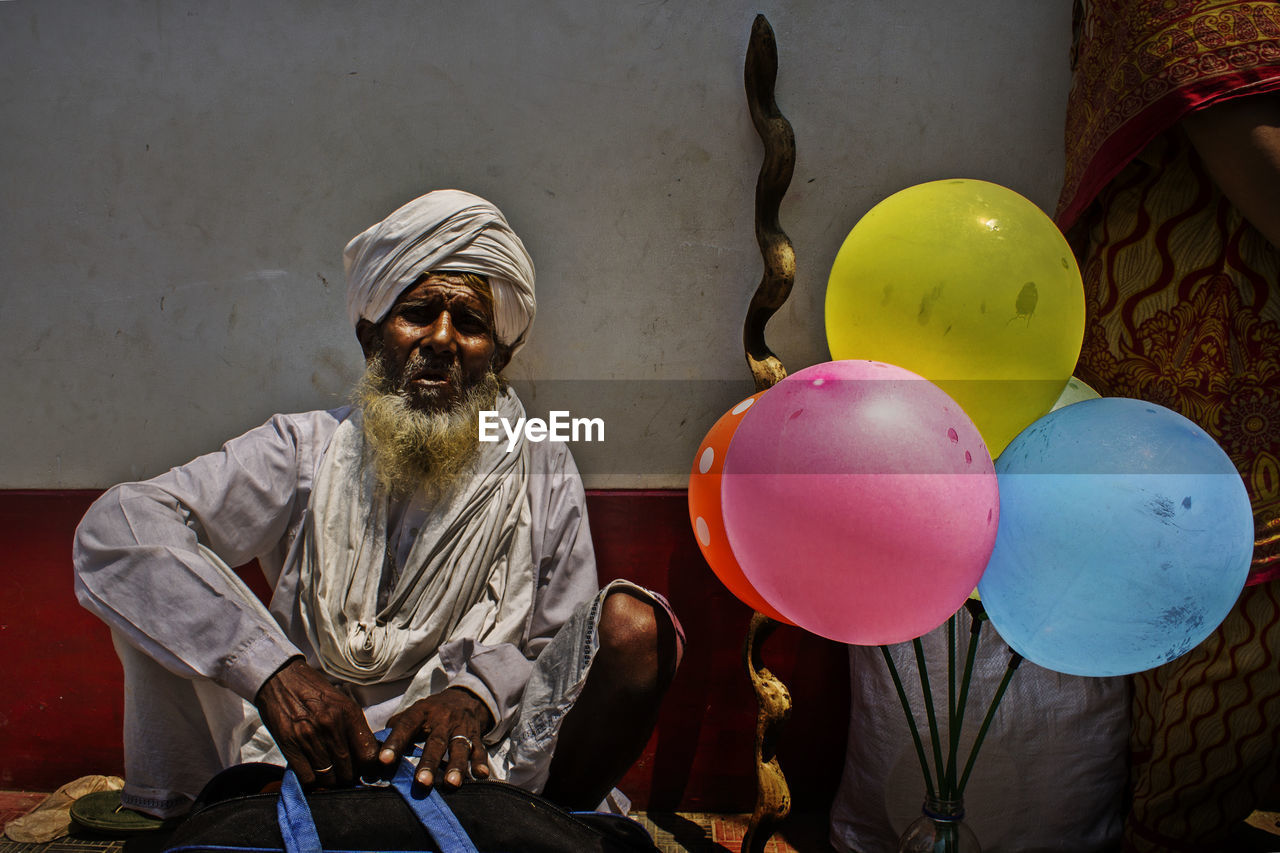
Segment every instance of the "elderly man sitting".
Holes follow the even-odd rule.
[[[125,675],[125,807],[162,818],[183,813],[212,774],[246,760],[290,764],[304,785],[347,785],[362,776],[384,775],[415,742],[424,744],[416,778],[423,784],[459,785],[471,778],[503,778],[572,808],[595,808],[642,751],[682,649],[683,637],[665,599],[622,580],[599,591],[581,481],[567,447],[557,442],[480,443],[477,413],[493,409],[512,422],[524,414],[520,400],[497,376],[527,337],[535,307],[533,262],[499,211],[479,197],[446,189],[417,198],[353,239],[345,249],[349,312],[368,366],[349,408],[277,416],[221,448],[152,480],[114,487],[93,504],[76,533],[76,595],[110,626]],[[257,557],[273,591],[268,609],[229,568]],[[372,732],[391,728],[381,746]]]

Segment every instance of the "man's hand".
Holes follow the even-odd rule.
[[[389,719],[390,732],[377,759],[387,768],[392,768],[416,741],[425,741],[415,778],[421,785],[430,786],[436,781],[436,773],[443,769],[442,784],[457,788],[468,778],[487,778],[490,773],[482,737],[493,725],[492,715],[485,704],[470,692],[460,688],[450,688],[419,701]],[[443,761],[447,752],[448,762]]]
[[[295,659],[276,672],[264,683],[254,702],[260,715],[302,785],[346,786],[354,784],[359,774],[377,772],[377,742],[366,721],[362,710],[351,698],[330,684],[324,676],[300,659]]]

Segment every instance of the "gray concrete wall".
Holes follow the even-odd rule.
[[[423,190],[454,185],[488,197],[501,207],[533,253],[538,269],[539,316],[532,339],[511,369],[535,413],[555,407],[606,420],[606,442],[574,449],[591,486],[682,486],[696,445],[715,418],[751,389],[740,341],[743,312],[762,272],[753,234],[753,190],[762,150],[747,113],[741,71],[752,19],[762,11],[776,30],[781,60],[776,99],[795,129],[799,162],[780,216],[796,247],[799,268],[793,297],[769,326],[769,342],[791,370],[828,359],[821,315],[827,270],[846,233],[867,209],[896,190],[930,179],[967,176],[1003,183],[1051,211],[1061,177],[1061,127],[1068,81],[1069,3],[1034,0],[921,0],[622,2],[563,0],[185,2],[12,0],[0,3],[0,390],[0,489],[97,487],[161,472],[282,411],[338,405],[361,365],[344,313],[341,249],[349,237]]]

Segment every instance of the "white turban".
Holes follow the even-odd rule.
[[[517,349],[522,345],[535,313],[534,265],[524,246],[496,206],[474,195],[456,190],[436,190],[413,200],[352,239],[344,249],[344,265],[348,281],[347,308],[353,326],[362,318],[377,323],[385,317],[400,294],[422,276],[433,271],[471,272],[486,276],[494,293],[495,334],[499,342]]]

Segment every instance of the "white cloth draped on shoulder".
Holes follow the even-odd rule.
[[[364,441],[357,412],[339,426],[319,468],[295,556],[299,561],[299,604],[302,624],[325,672],[359,686],[415,678],[405,703],[431,692],[430,685],[416,682],[439,677],[438,649],[453,638],[468,638],[487,645],[510,643],[523,647],[534,603],[536,573],[532,557],[527,444],[507,453],[505,443],[481,443],[474,474],[462,480],[454,492],[444,495],[418,533],[402,573],[396,577],[385,606],[379,607],[379,588],[387,561],[387,497],[376,489],[370,466],[364,463]],[[508,389],[498,397],[502,416],[513,420],[524,415],[523,405]]]

